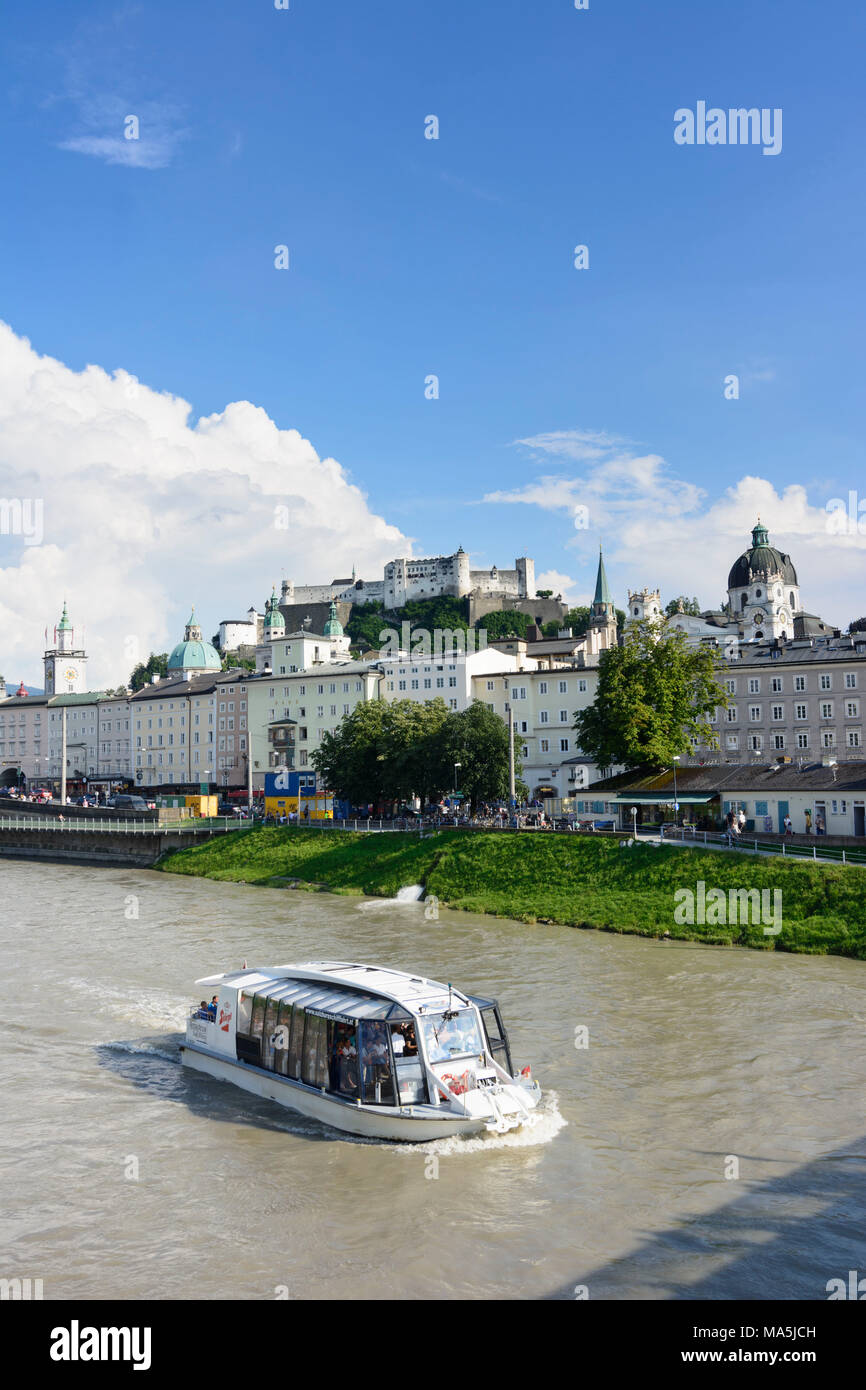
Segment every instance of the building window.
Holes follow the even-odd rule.
[[[547,724],[549,721],[549,713],[545,710],[541,710],[539,716],[539,722],[542,724]]]
[[[760,722],[761,718],[761,706],[755,705],[749,707],[749,718],[751,722]]]
[[[845,684],[847,689],[854,689],[857,685],[857,678],[856,673],[846,673],[845,678]]]
[[[794,679],[794,688],[796,692],[804,692],[806,689],[806,678],[802,675],[797,675]]]
[[[540,681],[539,684],[539,693],[542,695],[546,695],[548,692],[548,683],[545,681]]]
[[[583,678],[578,680],[578,688],[579,692],[584,693],[587,691],[587,680]]]
[[[825,730],[822,734],[822,745],[826,750],[835,746],[835,733],[831,730]]]
[[[749,678],[749,693],[756,694],[760,692],[760,678]]]
[[[797,747],[801,749],[807,749],[809,746],[809,735],[807,731],[799,731],[796,736],[797,743]]]
[[[549,739],[542,738],[539,745],[541,753],[545,753],[549,752]]]
[[[860,732],[857,730],[849,730],[847,733],[847,742],[849,747],[855,748],[859,748],[861,743],[860,736]]]
[[[771,690],[775,693],[780,693],[783,688],[783,682],[781,677],[773,677],[771,680]]]
[[[568,689],[567,680],[559,680],[559,694],[566,694]]]
[[[846,701],[846,718],[854,718],[859,717],[859,701],[853,700]]]
[[[829,674],[821,674],[820,679],[820,688],[823,690],[830,690],[832,687],[832,676]]]
[[[799,703],[795,705],[795,718],[800,721],[806,720],[808,717],[808,706],[804,703]]]
[[[734,723],[738,722],[738,714],[736,705],[727,708],[726,712],[727,722]]]
[[[825,701],[821,703],[821,718],[828,719],[833,717],[833,704],[829,701]]]
[[[736,680],[725,680],[724,685],[725,689],[728,694],[736,694]]]
[[[772,719],[777,722],[784,720],[784,706],[780,705],[772,705]]]
[[[569,752],[569,740],[566,738],[562,738],[560,741],[560,752]]]
[[[774,741],[774,748],[778,750],[784,749],[785,745],[785,735],[781,733],[777,733],[773,735]]]
[[[763,735],[758,733],[752,733],[749,737],[749,747],[754,751],[760,751],[763,747]]]

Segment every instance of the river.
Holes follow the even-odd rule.
[[[446,912],[432,923],[421,906],[264,889],[137,871],[2,861],[2,1050],[5,1067],[1,1276],[42,1278],[45,1298],[252,1299],[826,1298],[826,1281],[866,1267],[866,967],[858,962],[646,940]],[[500,998],[517,1066],[529,1061],[545,1092],[542,1122],[528,1134],[401,1146],[354,1140],[177,1064],[177,1048],[197,977],[233,967],[329,957],[387,964]]]

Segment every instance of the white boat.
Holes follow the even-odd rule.
[[[341,962],[312,963],[243,970],[206,977],[196,982],[207,996],[206,1007],[192,1011],[181,1056],[184,1064],[344,1131],[366,1137],[417,1142],[487,1131],[502,1133],[535,1123],[541,1091],[528,1066],[515,1075],[497,1000],[469,996],[449,985],[382,967]]]

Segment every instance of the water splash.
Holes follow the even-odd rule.
[[[551,1091],[546,1093],[534,1115],[536,1123],[532,1126],[524,1126],[501,1135],[486,1132],[469,1137],[453,1136],[420,1144],[400,1144],[391,1146],[394,1152],[404,1154],[434,1154],[440,1156],[456,1156],[491,1152],[504,1149],[534,1148],[551,1143],[568,1123],[559,1110],[557,1092]]]
[[[357,904],[358,910],[364,911],[376,908],[412,905],[418,902],[424,895],[424,888],[420,883],[402,887],[394,898],[384,899],[377,899]]]

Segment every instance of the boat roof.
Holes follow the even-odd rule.
[[[464,1006],[473,1001],[463,992],[428,978],[379,966],[339,961],[320,961],[243,970],[205,977],[196,981],[199,986],[225,984],[270,997],[301,1004],[305,1007],[360,1018],[376,1018],[403,1019],[449,1007],[449,1002]]]

